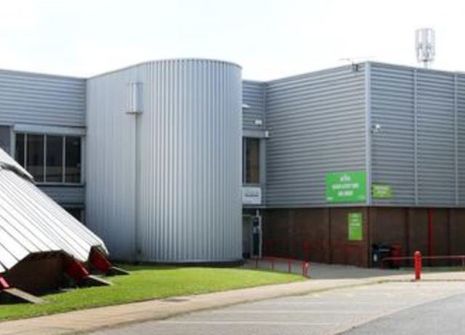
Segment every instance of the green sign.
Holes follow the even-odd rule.
[[[381,184],[373,184],[372,187],[372,192],[373,198],[378,199],[390,199],[393,197],[391,185]]]
[[[349,213],[348,216],[348,240],[351,241],[362,241],[363,239],[363,222],[362,213]]]
[[[350,172],[328,173],[326,176],[326,198],[327,202],[336,203],[355,203],[364,202],[366,199],[366,174],[362,171],[358,171],[354,172]]]

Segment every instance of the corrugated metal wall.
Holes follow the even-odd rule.
[[[465,74],[458,74],[457,77],[457,84],[456,88],[457,96],[456,103],[457,101],[457,122],[456,124],[458,137],[457,142],[457,157],[458,195],[458,202],[460,206],[465,206]]]
[[[32,124],[82,127],[85,123],[85,79],[29,73],[24,72],[0,70],[0,124],[14,124],[18,123],[27,124]]]
[[[277,80],[267,83],[266,105],[266,125],[271,137],[267,140],[267,189],[266,202],[269,207],[309,207],[326,205],[325,192],[325,173],[336,172],[365,170],[366,164],[365,72],[363,64],[355,70],[351,65]]]
[[[148,63],[89,79],[88,83],[87,136],[87,224],[105,239],[115,258],[165,262],[231,261],[241,259],[241,103],[241,72],[239,67],[225,62],[198,60],[175,60]],[[128,82],[140,82],[143,89],[143,113],[137,116],[126,114]]]
[[[462,192],[460,176],[463,164],[464,120],[462,114],[465,90],[459,85],[463,85],[463,76],[452,73],[373,63],[371,68],[371,116],[372,124],[381,124],[381,131],[372,135],[372,168],[373,182],[391,185],[394,195],[393,199],[387,200],[374,199],[374,204],[396,205],[441,206],[451,207],[464,203],[460,196]]]
[[[243,109],[243,130],[265,130],[265,90],[266,84],[263,82],[245,80],[243,83],[242,95],[243,103],[248,107]],[[262,125],[255,124],[256,120],[262,120]]]
[[[415,162],[414,155],[415,137],[413,132],[415,121],[414,110],[415,106],[414,95],[414,78],[412,69],[371,64],[371,124],[378,124],[382,127],[379,132],[371,135],[372,153],[372,182],[391,185],[396,197],[391,200],[373,200],[375,204],[390,203],[394,204],[413,203],[415,196],[414,182],[415,176],[414,170]]]
[[[84,205],[85,199],[85,192],[84,187],[80,186],[40,186],[38,187],[55,201],[66,207],[68,205]]]

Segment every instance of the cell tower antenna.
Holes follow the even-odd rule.
[[[434,60],[435,54],[435,33],[433,29],[429,28],[424,28],[415,30],[415,43],[416,57],[418,62],[423,64],[423,68],[429,68]]]

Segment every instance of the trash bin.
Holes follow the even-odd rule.
[[[392,246],[391,244],[391,249],[390,256],[393,257],[401,257],[402,253],[402,248],[400,244],[393,244]],[[391,264],[389,264],[391,268],[400,268],[401,264],[401,260],[393,260],[389,262]]]
[[[372,247],[372,266],[375,267],[382,267],[386,265],[381,261],[385,258],[390,256],[391,254],[391,250],[390,246],[383,244],[373,244]]]

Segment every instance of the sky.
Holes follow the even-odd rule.
[[[86,77],[145,61],[158,59],[195,57],[228,60],[243,66],[243,77],[248,79],[267,80],[344,64],[350,59],[357,61],[369,60],[416,66],[414,44],[414,32],[416,28],[433,27],[436,33],[436,59],[432,68],[465,72],[464,42],[465,22],[465,1],[455,0],[428,1],[406,0],[76,0],[0,0],[0,68]]]

